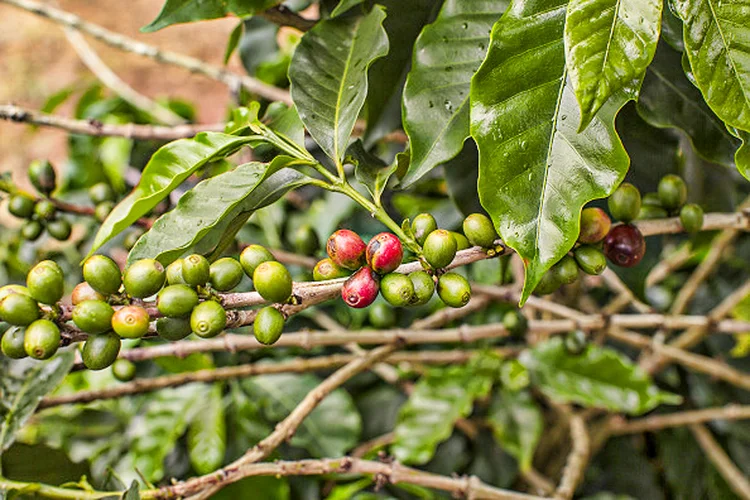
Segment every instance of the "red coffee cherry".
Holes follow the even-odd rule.
[[[371,269],[379,274],[386,274],[392,272],[401,264],[403,257],[403,248],[401,242],[398,237],[391,233],[383,232],[373,237],[368,244],[366,248],[366,259],[367,263]]]
[[[367,267],[363,267],[347,279],[342,288],[342,297],[346,304],[354,308],[363,308],[368,306],[374,302],[378,295],[379,291],[379,276]]]
[[[611,230],[605,239],[603,249],[606,256],[611,262],[619,266],[626,267],[632,267],[638,264],[644,256],[646,248],[646,244],[643,236],[637,227],[629,224],[623,224],[615,227]]]
[[[580,221],[580,232],[578,241],[585,244],[590,244],[597,243],[602,240],[608,233],[611,227],[611,221],[608,215],[602,209],[594,207],[582,209]]]
[[[346,269],[355,270],[360,268],[365,262],[365,254],[366,246],[362,239],[353,231],[343,229],[335,232],[330,236],[327,242],[326,249],[329,256],[335,264]]]

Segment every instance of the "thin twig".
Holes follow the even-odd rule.
[[[735,465],[731,459],[716,441],[706,427],[700,424],[692,424],[689,427],[695,438],[698,443],[732,490],[739,496],[745,500],[750,500],[750,483],[744,473]]]
[[[711,408],[660,415],[655,415],[633,420],[617,419],[610,423],[610,432],[614,435],[619,435],[658,431],[664,429],[684,426],[692,424],[703,423],[715,420],[733,420],[750,419],[750,405],[741,405],[731,404],[723,407]]]
[[[570,417],[570,433],[572,444],[572,449],[567,459],[562,478],[553,498],[559,499],[570,500],[573,496],[578,485],[583,477],[585,469],[588,463],[590,452],[590,442],[588,433],[585,422],[580,415],[572,414]]]

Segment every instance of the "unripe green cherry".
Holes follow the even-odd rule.
[[[203,286],[210,280],[210,265],[207,259],[201,255],[197,254],[193,254],[183,259],[182,266],[182,276],[186,284],[192,286]]]
[[[102,255],[93,255],[86,260],[82,270],[85,281],[94,289],[104,295],[110,295],[118,292],[122,283],[122,274],[120,268],[113,260],[106,256]]]
[[[351,230],[341,229],[333,233],[328,239],[326,245],[326,250],[328,255],[337,266],[352,270],[356,270],[365,264],[366,256],[366,245],[359,235]]]
[[[123,276],[123,282],[126,292],[133,297],[138,298],[144,298],[152,296],[160,290],[164,283],[166,274],[164,268],[161,263],[153,259],[143,259],[137,261],[128,267]]]
[[[676,175],[670,174],[663,177],[658,184],[658,193],[661,204],[667,211],[675,211],[683,206],[687,198],[687,187],[682,178]]]
[[[121,359],[116,359],[112,365],[112,374],[118,381],[125,382],[131,381],[135,377],[136,371],[136,365],[130,361],[125,359],[119,358]]]
[[[498,237],[494,227],[490,219],[482,213],[475,213],[466,217],[463,222],[463,230],[464,234],[471,244],[485,248],[494,247],[494,242]]]
[[[458,232],[453,231],[449,231],[456,241],[457,247],[457,251],[458,251],[470,248],[472,246],[466,236]]]
[[[658,219],[664,218],[668,217],[668,213],[665,209],[660,206],[648,205],[642,205],[638,215],[637,219],[641,220]]]
[[[559,282],[564,285],[570,284],[574,282],[578,279],[579,269],[575,259],[569,255],[565,255],[560,261],[553,266],[552,271],[557,274]]]
[[[297,252],[304,255],[313,255],[320,247],[320,242],[316,232],[310,224],[304,224],[296,229],[291,236],[291,242],[296,251]]]
[[[226,325],[226,311],[219,303],[212,300],[208,300],[199,304],[198,306],[194,308],[190,318],[190,323],[192,331],[197,335],[203,338],[209,338],[214,337],[223,331]]]
[[[39,263],[32,268],[27,275],[27,287],[32,297],[36,300],[41,303],[52,305],[59,301],[62,297],[64,293],[64,276],[62,270],[56,262],[50,260],[46,260]]]
[[[503,325],[508,331],[511,336],[518,337],[522,336],[528,331],[528,321],[524,315],[520,311],[514,310],[508,310],[503,317]]]
[[[104,202],[113,202],[115,199],[115,194],[111,186],[105,182],[101,182],[96,184],[95,184],[89,188],[88,193],[90,200],[96,205],[100,204]]]
[[[252,278],[255,270],[262,263],[271,261],[275,261],[275,259],[271,253],[264,247],[256,244],[253,244],[246,247],[240,254],[240,263],[245,273],[248,277]]]
[[[647,205],[662,208],[661,201],[657,192],[650,192],[643,195],[642,200],[642,206]]]
[[[558,274],[552,270],[548,270],[542,277],[540,281],[537,285],[534,291],[535,295],[547,295],[552,293],[556,291],[562,284],[559,279]]]
[[[113,331],[105,334],[92,336],[87,339],[84,344],[81,352],[81,356],[84,364],[88,369],[96,371],[104,369],[112,365],[116,360],[121,347],[121,340]]]
[[[192,333],[192,329],[190,323],[190,318],[167,318],[166,317],[157,319],[156,324],[156,329],[159,336],[170,341],[177,341],[186,337]]]
[[[438,280],[437,288],[438,294],[442,301],[448,306],[456,308],[462,307],[468,303],[471,297],[471,288],[468,280],[458,273],[449,272],[442,275]]]
[[[443,268],[450,264],[455,256],[457,249],[457,243],[454,237],[447,230],[439,229],[430,233],[427,237],[423,245],[423,255],[426,261],[435,269]]]
[[[19,218],[30,218],[34,213],[35,203],[32,198],[24,194],[17,194],[10,197],[8,204],[8,211],[13,215]]]
[[[27,357],[27,356],[24,346],[25,330],[20,327],[12,327],[4,333],[0,342],[0,349],[5,356],[12,359],[21,359]]]
[[[641,208],[641,195],[639,190],[633,185],[629,183],[622,183],[608,199],[608,204],[609,210],[614,218],[626,223],[637,218]]]
[[[582,245],[574,250],[574,257],[580,269],[587,274],[592,275],[600,275],[607,268],[606,258],[603,252],[599,249],[595,247],[586,245]]]
[[[412,282],[414,292],[410,306],[418,306],[426,304],[431,299],[434,294],[435,288],[435,283],[433,277],[428,273],[424,271],[415,271],[407,275]]]
[[[28,241],[34,241],[38,239],[41,235],[44,229],[43,225],[39,221],[33,220],[28,220],[24,222],[21,228],[21,234],[22,238]]]
[[[686,232],[691,233],[697,233],[702,229],[704,216],[703,210],[698,204],[687,204],[682,207],[679,217],[682,225]]]
[[[34,322],[27,327],[24,339],[24,349],[27,355],[38,360],[46,360],[53,356],[58,350],[61,338],[60,331],[57,325],[51,321],[45,319],[41,319]]]
[[[368,311],[368,321],[374,328],[385,329],[393,327],[396,323],[396,314],[394,309],[388,305],[381,302],[377,302],[371,306]]]
[[[55,220],[48,222],[46,228],[49,235],[56,240],[61,241],[66,241],[70,236],[72,232],[72,228],[69,222],[65,219],[60,218]]]
[[[592,244],[602,241],[611,228],[611,221],[608,215],[602,209],[595,207],[589,207],[582,210],[580,220],[580,231],[578,241],[585,244]]]
[[[274,344],[280,337],[283,331],[285,320],[283,314],[274,307],[268,306],[259,310],[253,325],[254,336],[261,344],[268,345]]]
[[[112,329],[122,338],[134,339],[143,337],[148,332],[150,320],[148,312],[142,307],[134,305],[128,305],[117,310],[114,314],[111,320]]]
[[[253,274],[253,284],[256,291],[266,300],[270,302],[283,303],[287,301],[292,293],[292,278],[285,266],[278,262],[274,261],[260,263]]]
[[[110,305],[103,301],[99,300],[87,300],[80,303],[73,308],[72,315],[72,319],[78,328],[85,332],[92,334],[99,334],[109,331],[112,327],[111,322],[114,314],[114,310]]]
[[[104,222],[115,207],[115,203],[111,201],[103,201],[105,202],[98,203],[95,207],[94,213],[95,219],[99,222]]]
[[[13,284],[9,284],[11,285],[6,285],[0,288],[0,301],[6,297],[11,294],[22,294],[30,297],[30,292],[25,286]]]
[[[412,302],[414,295],[414,285],[409,277],[403,274],[397,273],[390,273],[382,277],[380,285],[380,291],[386,301],[394,307],[404,307],[408,305]]]
[[[169,285],[161,290],[157,296],[157,308],[162,315],[169,317],[185,317],[191,314],[194,307],[198,305],[199,301],[198,293],[188,285]]]
[[[185,284],[186,283],[182,275],[182,267],[183,259],[177,259],[168,265],[166,269],[166,282],[168,285]]]
[[[0,301],[0,319],[12,325],[19,326],[26,326],[40,318],[40,309],[38,303],[30,296],[18,293],[11,293]]]
[[[411,228],[415,238],[420,245],[423,245],[428,235],[438,228],[435,218],[430,213],[421,213],[415,217],[411,224]]]
[[[346,277],[350,274],[347,270],[338,266],[329,258],[326,258],[319,261],[315,266],[313,270],[313,277],[315,281],[320,281],[341,278]]]
[[[56,187],[56,174],[51,162],[44,160],[34,160],[29,164],[28,173],[29,179],[33,186],[41,193],[48,196]]]
[[[56,208],[55,204],[51,201],[46,199],[42,199],[37,202],[34,207],[34,212],[39,219],[48,221],[54,219],[56,215]]]
[[[106,296],[100,293],[95,290],[86,282],[82,282],[77,285],[73,290],[71,296],[71,301],[74,306],[86,300],[97,300],[104,301],[106,298]]]
[[[227,257],[218,260],[210,265],[210,282],[213,289],[224,292],[234,289],[240,283],[244,274],[242,267],[238,261],[232,258]]]

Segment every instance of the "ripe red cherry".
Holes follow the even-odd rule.
[[[368,306],[374,302],[378,295],[379,291],[379,276],[367,267],[363,267],[347,279],[342,288],[342,297],[346,304],[354,308],[363,308]]]
[[[326,249],[329,256],[334,263],[340,267],[352,270],[358,269],[365,263],[365,254],[366,246],[362,239],[353,231],[343,229],[335,232],[330,236],[327,242]]]
[[[607,258],[613,263],[619,266],[626,267],[632,267],[638,264],[644,256],[646,249],[646,244],[643,236],[637,227],[629,224],[623,224],[613,227],[604,240],[603,250]]]
[[[392,272],[401,264],[403,256],[403,250],[401,242],[398,237],[391,233],[383,232],[373,237],[368,244],[366,248],[366,259],[367,263],[372,270],[379,274],[386,274]]]

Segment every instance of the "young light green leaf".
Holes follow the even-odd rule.
[[[505,389],[496,392],[493,398],[488,417],[496,440],[502,448],[517,460],[522,471],[526,471],[530,469],[535,451],[543,430],[544,424],[541,410],[528,391],[516,392]]]
[[[567,68],[581,111],[580,130],[585,129],[602,106],[614,93],[623,92],[629,100],[637,97],[646,68],[654,56],[660,31],[662,8],[662,0],[570,0],[567,9],[564,34]]]
[[[508,4],[508,0],[446,0],[435,22],[425,27],[415,43],[412,68],[408,75],[403,95],[403,117],[404,129],[408,135],[411,152],[411,161],[408,171],[401,184],[406,187],[415,182],[434,168],[457,155],[469,135],[469,94],[471,78],[485,57],[489,43],[489,32]]]
[[[166,0],[159,15],[148,25],[141,28],[141,32],[150,33],[178,23],[186,23],[220,18],[230,15],[235,15],[241,17],[255,14],[279,4],[282,0]]]
[[[744,0],[672,0],[672,6],[685,25],[683,32],[685,48],[695,80],[707,103],[716,114],[729,125],[750,132],[750,43],[750,9]]]
[[[613,349],[590,344],[582,354],[570,354],[566,348],[562,338],[553,338],[522,352],[519,359],[530,372],[532,377],[532,383],[553,400],[566,403],[575,403],[588,407],[600,408],[636,415],[646,412],[661,404],[679,404],[681,400],[680,396],[659,390],[645,372],[627,358]]]
[[[367,94],[367,71],[372,62],[388,53],[388,39],[382,24],[386,14],[382,7],[376,5],[368,15],[355,18],[336,18],[321,22],[304,35],[295,51],[289,70],[289,79],[291,83],[291,95],[302,121],[312,136],[327,155],[340,165],[346,150],[350,136]]]
[[[226,449],[226,430],[225,415],[222,397],[222,384],[215,383],[201,403],[197,414],[188,428],[187,439],[189,457],[194,470],[199,474],[203,475],[214,471],[222,465]]]
[[[494,25],[488,56],[471,82],[471,132],[478,146],[480,159],[478,188],[480,199],[505,242],[519,253],[525,265],[526,277],[521,302],[525,302],[546,271],[570,250],[578,237],[580,210],[589,200],[608,196],[622,180],[630,162],[614,128],[614,117],[626,99],[619,93],[605,104],[584,132],[579,133],[580,111],[566,73],[563,34],[566,0],[559,0],[541,5],[530,0],[514,0],[506,14]]]
[[[347,157],[356,164],[355,175],[357,179],[369,192],[376,203],[380,203],[381,196],[391,176],[395,172],[397,165],[396,161],[392,165],[388,165],[378,157],[366,151],[362,142],[358,139],[347,149]]]
[[[90,251],[89,256],[113,237],[129,227],[139,218],[147,213],[194,172],[202,166],[211,161],[223,158],[235,152],[244,145],[258,139],[250,136],[242,137],[213,132],[203,132],[190,139],[181,139],[170,143],[162,147],[153,155],[143,171],[138,186],[122,201],[114,209],[100,227]]]

